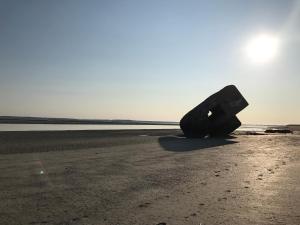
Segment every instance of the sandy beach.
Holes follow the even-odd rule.
[[[300,147],[300,133],[288,134],[254,135],[233,135],[227,138],[197,139],[184,139],[179,130],[132,130],[130,131],[75,131],[43,132],[0,132],[0,225],[48,224],[65,225],[69,224],[96,225],[176,225],[251,224],[269,225],[274,224],[300,224]]]

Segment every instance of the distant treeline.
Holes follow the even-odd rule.
[[[148,121],[128,120],[112,120],[90,119],[83,119],[61,118],[55,118],[33,117],[29,117],[7,116],[0,116],[0,123],[11,124],[96,124],[105,124],[126,125],[179,125],[179,123],[178,122],[156,121]]]

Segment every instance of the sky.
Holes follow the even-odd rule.
[[[109,0],[105,1],[83,0],[0,0],[0,115],[62,117],[104,119],[123,119],[179,121],[182,116],[209,96],[229,84],[236,85],[250,105],[237,115],[243,123],[258,124],[277,124],[300,123],[300,1],[264,0],[241,1],[225,0],[206,1],[196,0]],[[268,62],[260,63],[251,61],[245,53],[245,47],[251,38],[263,33],[275,35],[280,42],[276,56]]]

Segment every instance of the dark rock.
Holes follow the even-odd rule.
[[[274,129],[273,128],[265,130],[265,133],[282,133],[287,134],[288,133],[292,133],[294,132],[288,129]]]
[[[230,85],[225,87],[221,90],[207,98],[207,99],[190,111],[182,118],[180,122],[180,126],[183,132],[186,137],[194,137],[217,136],[223,136],[229,134],[239,127],[241,123],[235,115],[249,105],[247,102],[238,90],[234,85]]]

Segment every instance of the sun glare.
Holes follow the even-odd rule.
[[[275,35],[265,34],[260,34],[251,39],[246,46],[245,50],[247,55],[252,62],[259,63],[265,63],[269,62],[273,59],[275,58],[278,53],[279,44],[279,40]]]

